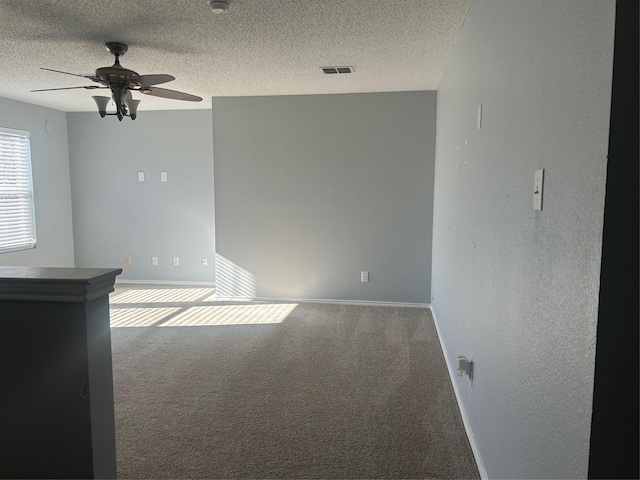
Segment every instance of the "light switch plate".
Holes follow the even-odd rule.
[[[539,169],[535,171],[534,184],[533,209],[538,211],[542,211],[543,186],[544,180],[544,169]]]
[[[138,181],[140,182],[144,182],[145,180],[145,175],[144,171],[139,171],[138,174]]]
[[[173,259],[173,265],[175,266],[179,266],[179,258],[178,256],[174,256]]]
[[[366,283],[369,282],[369,272],[367,271],[361,271],[361,281],[362,283]]]
[[[167,172],[163,172],[165,171],[161,172],[160,171],[161,182],[167,182]]]

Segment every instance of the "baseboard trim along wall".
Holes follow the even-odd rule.
[[[423,303],[389,302],[379,301],[341,300],[337,299],[310,299],[288,298],[262,297],[216,297],[216,300],[225,301],[248,301],[294,303],[311,303],[368,306],[395,307],[418,308],[429,308],[431,304]],[[129,284],[134,285],[177,286],[192,286],[215,287],[215,283],[182,281],[134,280],[127,279],[123,280],[116,280],[116,285],[125,285]]]
[[[471,446],[474,456],[482,480],[489,479],[474,435],[462,400],[457,381],[457,367],[453,363],[447,351],[446,346],[443,340],[435,312],[433,306],[430,306],[431,311],[438,336],[440,345],[442,349],[447,367],[454,390],[457,401],[469,442]]]
[[[417,308],[429,308],[430,304],[416,303],[393,302],[373,301],[345,300],[331,299],[306,299],[284,298],[262,297],[257,297],[252,300],[259,301],[268,301],[294,303],[310,303],[333,304],[343,305],[366,306],[400,307]]]

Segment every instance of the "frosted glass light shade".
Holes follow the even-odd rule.
[[[106,109],[108,104],[111,99],[110,97],[100,96],[92,96],[98,107],[98,109],[100,116],[104,118],[106,114]]]
[[[127,107],[129,111],[129,115],[133,121],[137,116],[137,109],[140,102],[140,100],[131,99],[127,99],[126,102]]]

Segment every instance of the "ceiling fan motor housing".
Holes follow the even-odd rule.
[[[102,81],[110,85],[115,85],[119,86],[128,85],[135,87],[140,86],[140,82],[131,81],[130,78],[139,76],[137,72],[125,68],[120,65],[119,58],[121,56],[128,51],[128,47],[126,44],[118,42],[105,42],[105,48],[116,57],[114,65],[110,67],[104,67],[96,69],[96,76]]]
[[[104,67],[96,69],[95,75],[102,81],[110,85],[113,84],[120,85],[124,84],[133,86],[135,87],[140,86],[140,83],[132,79],[132,77],[139,77],[138,73],[132,70],[121,67],[119,64],[115,64],[110,67]]]

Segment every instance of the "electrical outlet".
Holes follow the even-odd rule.
[[[208,258],[206,257],[202,257],[201,260],[201,266],[203,267],[207,267],[208,265]]]
[[[125,256],[124,259],[124,264],[126,265],[130,265],[131,263],[131,257],[129,256]]]
[[[179,258],[178,256],[174,256],[173,259],[173,265],[175,266],[179,266]]]
[[[367,271],[361,271],[361,281],[362,283],[366,283],[369,282],[369,272]]]
[[[158,258],[157,256],[153,256],[152,259],[152,265],[157,266],[158,264]]]
[[[457,372],[458,376],[468,376],[471,383],[473,382],[473,361],[468,359],[463,356],[457,356]]]

